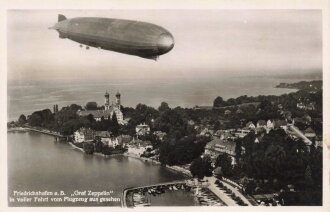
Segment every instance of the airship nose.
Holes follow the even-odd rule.
[[[157,44],[160,54],[164,54],[170,51],[174,46],[174,40],[173,36],[169,33],[164,33],[160,35],[158,40]]]

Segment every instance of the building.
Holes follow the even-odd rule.
[[[259,120],[257,123],[257,127],[256,125],[257,128],[266,127],[267,126],[267,122],[264,120]]]
[[[75,132],[74,133],[74,142],[77,143],[88,142],[93,141],[95,137],[95,133],[92,129],[88,128],[83,128],[85,127],[81,128]]]
[[[215,138],[215,139],[211,141],[205,146],[205,150],[204,154],[210,156],[212,160],[214,160],[220,155],[218,154],[227,153],[232,159],[234,164],[235,151],[236,145],[235,141],[227,140],[222,140],[218,138]]]
[[[108,145],[108,143],[111,139],[111,132],[107,131],[96,131],[95,134],[95,138],[96,140],[100,140],[103,144]]]
[[[210,137],[214,134],[214,130],[208,129],[209,128],[204,128],[200,133],[200,135]]]
[[[114,113],[116,114],[117,122],[122,125],[125,123],[124,120],[123,114],[121,110],[120,99],[120,94],[118,91],[116,95],[116,100],[114,104],[110,104],[110,94],[106,91],[105,95],[104,96],[104,109],[102,110],[78,110],[77,113],[80,116],[87,116],[91,114],[96,121],[101,121],[102,119],[106,120],[111,119]]]
[[[270,129],[268,130],[273,129],[274,129],[274,122],[272,120],[268,120],[266,125],[267,129]]]
[[[245,128],[241,129],[237,129],[236,133],[235,131],[235,136],[241,138],[246,137],[244,136],[248,135],[251,131],[252,130]]]
[[[111,147],[115,148],[119,145],[123,145],[122,144],[117,138],[111,139],[111,137],[107,144],[110,148]]]
[[[144,124],[137,125],[136,128],[136,134],[139,135],[145,135],[150,133],[150,129],[149,125],[148,125],[144,123]]]
[[[249,121],[246,125],[246,128],[248,128],[252,130],[253,130],[257,127],[253,124],[254,123],[250,121],[250,123]]]
[[[300,102],[298,103],[297,104],[297,108],[305,110],[315,110],[315,102],[307,103]]]

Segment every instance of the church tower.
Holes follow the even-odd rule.
[[[105,103],[104,107],[105,105],[105,110],[109,110],[110,106],[110,101],[109,97],[111,96],[109,94],[106,90],[105,96],[104,94],[105,99]]]
[[[120,99],[121,96],[119,92],[117,92],[116,95],[116,106],[120,109],[121,106]]]

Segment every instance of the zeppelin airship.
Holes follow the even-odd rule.
[[[86,49],[93,47],[123,53],[125,54],[138,56],[144,58],[156,60],[159,56],[168,53],[174,46],[174,38],[170,32],[162,27],[154,24],[144,22],[128,20],[91,17],[79,17],[68,19],[63,15],[59,14],[58,17],[58,23],[49,29],[54,29],[58,31],[60,38],[66,38],[80,43],[80,47],[86,44]]]

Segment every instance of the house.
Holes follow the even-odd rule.
[[[127,144],[131,142],[132,141],[132,137],[129,135],[121,135],[117,137],[118,141],[124,145],[125,144]]]
[[[246,128],[242,128],[244,129],[237,129],[236,133],[235,131],[235,136],[241,138],[245,137],[247,134],[251,132],[251,130]]]
[[[236,156],[235,155],[235,150],[236,144],[234,141],[226,140],[222,140],[218,138],[215,138],[215,139],[209,142],[205,147],[205,154],[210,156],[212,160],[217,158],[219,154],[224,153],[226,153],[232,157]]]
[[[257,127],[256,125],[257,128],[266,127],[267,125],[266,121],[264,120],[259,120],[257,123]]]
[[[250,123],[249,121],[246,125],[246,128],[248,128],[252,130],[253,130],[257,127],[253,124],[254,123],[250,121]]]
[[[268,120],[266,125],[267,129],[274,129],[274,122],[272,120]]]
[[[89,128],[85,128],[83,127],[78,130],[74,132],[74,142],[76,143],[89,142],[94,140],[94,136],[95,134],[93,130]]]
[[[95,131],[95,139],[100,140],[103,144],[108,145],[108,143],[111,139],[111,132],[107,131]]]
[[[304,103],[300,102],[298,103],[297,104],[297,108],[301,109],[305,109],[305,107],[306,107]]]
[[[315,102],[307,103],[307,104],[300,102],[298,103],[297,104],[297,108],[305,110],[315,110]]]
[[[191,126],[195,125],[195,122],[193,120],[189,120],[188,123],[188,125],[192,125]]]
[[[122,142],[121,144],[117,138],[113,138],[115,139],[111,139],[109,140],[107,145],[110,147],[113,147],[114,148],[119,145],[122,145]]]
[[[229,130],[217,130],[214,134],[213,136],[219,139],[224,140],[232,139],[233,141],[235,138],[234,134],[233,136],[233,131]]]
[[[136,128],[136,134],[139,135],[145,135],[150,133],[150,129],[149,125],[148,125],[144,123],[144,124],[137,125]]]
[[[206,128],[202,130],[200,134],[200,135],[204,136],[208,136],[209,137],[213,135],[214,134],[214,130],[213,130]]]

